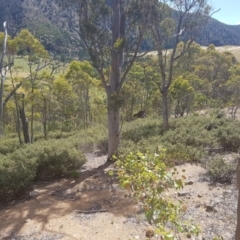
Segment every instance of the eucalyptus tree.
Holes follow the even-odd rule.
[[[168,93],[174,77],[174,70],[175,62],[185,54],[194,41],[209,17],[211,9],[207,0],[164,0],[160,1],[156,0],[152,10],[151,31],[158,59],[159,70],[161,77],[157,83],[161,92],[162,100],[162,108],[163,126],[165,130],[169,128],[169,120]],[[182,47],[177,50],[178,44],[183,41]],[[172,50],[164,50],[169,46],[171,46]]]
[[[86,49],[90,58],[92,64],[99,74],[103,86],[106,92],[107,98],[108,137],[108,160],[117,151],[120,138],[120,110],[121,106],[120,93],[121,89],[134,62],[138,56],[139,49],[145,33],[148,28],[148,23],[149,11],[153,9],[152,1],[146,0],[139,1],[137,0],[88,0],[61,0],[62,6],[65,8],[66,12],[70,9],[77,9],[79,21],[79,26],[78,33],[84,48]]]
[[[97,85],[97,81],[94,77],[96,74],[92,66],[88,61],[84,61],[82,62],[74,60],[70,64],[69,68],[65,76],[65,77],[70,83],[73,87],[73,89],[76,94],[78,98],[78,105],[76,113],[76,119],[77,117],[79,123],[82,122],[83,127],[87,127],[92,121],[92,115],[91,100],[93,100],[91,95],[91,89],[94,89]]]
[[[7,24],[5,21],[3,25],[4,29],[3,40],[2,53],[0,59],[0,73],[1,77],[0,92],[0,137],[2,133],[2,122],[3,104],[3,93],[4,83],[7,71],[7,69],[8,68],[4,67],[4,58],[6,53],[7,45]]]
[[[39,71],[49,65],[49,61],[47,60],[48,56],[48,54],[44,47],[37,38],[36,38],[26,29],[22,29],[21,31],[16,38],[16,40],[18,47],[19,52],[24,56],[28,66],[29,74],[30,86],[28,86],[28,82],[25,82],[25,89],[30,90],[28,94],[31,96],[31,142],[32,144],[34,140],[33,136],[34,114],[34,91],[36,87],[37,83],[36,81],[38,76]]]

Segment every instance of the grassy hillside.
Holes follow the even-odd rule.
[[[227,51],[232,53],[240,63],[240,46],[233,46],[229,45],[227,46],[216,47],[216,49],[220,52],[222,52]]]

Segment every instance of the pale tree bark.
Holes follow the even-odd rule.
[[[238,194],[238,198],[237,213],[237,223],[235,235],[235,240],[239,240],[240,238],[240,193],[239,195],[240,191],[240,159],[238,159],[237,174],[237,182]]]
[[[0,94],[0,137],[3,133],[3,126],[2,122],[3,110],[3,99],[4,83],[7,72],[7,66],[5,70],[4,68],[4,57],[6,53],[7,43],[7,22],[4,22],[3,27],[4,25],[4,35],[3,50],[2,55],[0,61],[0,71],[1,77]]]
[[[124,1],[114,0],[112,3],[113,15],[112,38],[111,63],[110,85],[106,88],[107,94],[108,129],[108,158],[110,159],[116,152],[118,148],[120,135],[120,107],[117,100],[119,89],[118,91],[118,86],[121,81],[120,77],[122,66],[123,57],[123,53],[122,49],[115,49],[114,46],[118,39],[125,39],[125,17],[124,13],[123,6]]]

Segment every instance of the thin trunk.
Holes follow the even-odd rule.
[[[44,103],[43,118],[43,126],[44,136],[46,140],[47,138],[47,101],[44,97]]]
[[[16,122],[17,126],[17,132],[19,140],[20,145],[22,144],[22,140],[20,130],[20,117],[18,109],[18,105],[16,93],[15,93],[14,97],[16,110],[17,118]],[[14,88],[14,85],[12,81],[13,86]]]
[[[240,238],[240,193],[239,195],[240,189],[240,160],[238,160],[237,173],[237,181],[238,195],[238,199],[237,214],[237,224],[236,229],[235,240],[239,240]]]
[[[163,92],[162,95],[162,110],[163,124],[163,128],[164,130],[168,130],[169,128],[169,120],[168,105],[168,99],[167,92]]]
[[[25,113],[24,104],[22,108],[20,106],[19,108],[20,118],[22,122],[23,133],[24,137],[24,142],[26,143],[30,143],[30,139],[28,129],[28,119],[26,117]]]
[[[3,121],[2,117],[3,113],[3,94],[4,84],[5,76],[2,76],[1,79],[0,94],[0,136],[3,135]],[[1,72],[3,70],[1,69],[0,69]]]
[[[3,65],[4,57],[6,53],[7,41],[7,24],[5,21],[3,25],[4,27],[4,35],[3,50],[2,55],[0,61],[0,71],[1,79],[0,96],[0,137],[3,133],[2,117],[3,113],[3,93],[4,83],[6,75],[6,71],[4,74],[3,71]]]
[[[34,85],[33,81],[34,81],[33,77],[32,68],[31,62],[29,62],[30,77],[31,79],[31,95],[32,93],[31,100],[31,123],[30,123],[31,125],[30,130],[31,128],[31,137],[30,139],[32,144],[34,142],[33,137],[33,119],[34,111],[33,100],[34,88],[33,83]]]

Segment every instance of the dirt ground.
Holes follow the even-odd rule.
[[[58,181],[43,183],[39,183],[34,186],[34,191],[30,193],[31,196],[20,201],[14,201],[0,210],[0,239],[11,240],[52,240],[56,239],[71,240],[132,240],[137,239],[141,240],[146,239],[145,235],[146,229],[150,227],[146,221],[140,205],[133,199],[128,197],[128,193],[123,190],[119,187],[115,178],[110,176],[106,172],[114,167],[106,162],[106,156],[96,156],[93,154],[87,154],[88,160],[81,170],[81,177],[77,180],[65,179]],[[187,164],[178,167],[179,174],[185,174],[187,184],[181,191],[169,193],[172,197],[183,201],[187,208],[183,218],[191,221],[191,219],[200,225],[202,230],[201,235],[190,239],[201,239],[209,240],[216,236],[222,236],[224,240],[228,240],[233,239],[234,235],[236,220],[237,196],[237,191],[234,183],[231,185],[218,185],[212,186],[205,175],[205,169],[199,166]],[[161,239],[160,236],[155,235],[152,239]],[[183,237],[180,239],[187,239]]]

